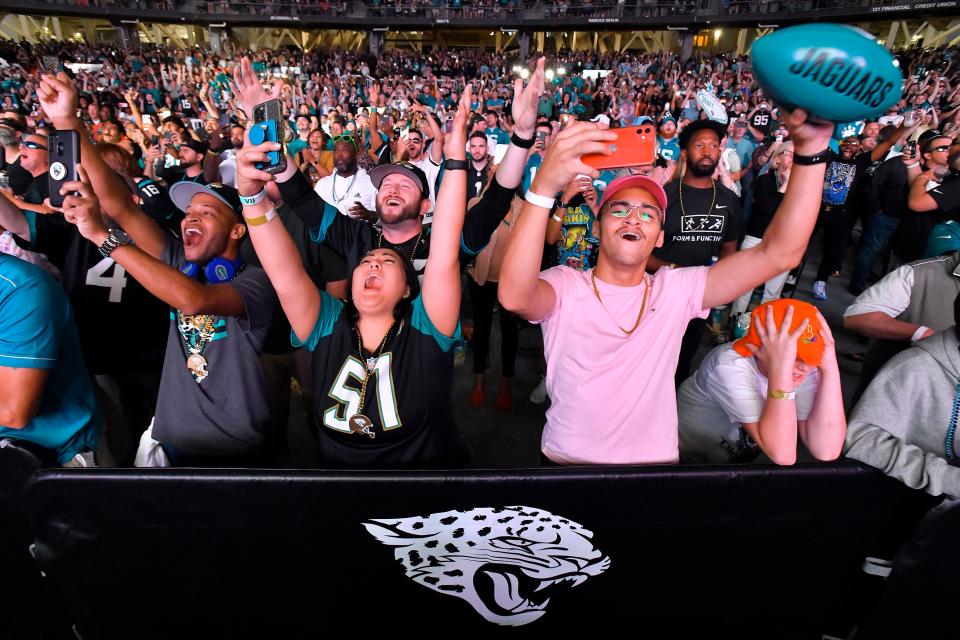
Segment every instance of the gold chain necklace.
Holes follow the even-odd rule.
[[[365,359],[365,375],[361,386],[358,411],[355,415],[349,418],[348,423],[351,433],[368,435],[372,439],[376,437],[371,419],[362,414],[365,404],[365,399],[368,383],[374,371],[396,321],[395,319],[391,324],[373,356]],[[354,327],[358,341],[358,353],[363,359],[363,343],[358,321]]]
[[[595,268],[591,272],[591,279],[594,293],[601,305],[614,322],[619,329],[627,336],[631,335],[638,327],[641,321],[645,311],[649,290],[649,282],[645,273],[644,277],[644,282],[645,288],[641,308],[634,325],[629,331],[619,325],[612,313],[605,307],[596,283]]]
[[[711,204],[706,213],[708,216],[712,211],[716,203],[716,198],[717,192],[716,185],[716,181],[711,180],[712,188],[713,191]],[[681,179],[679,186],[679,199],[682,217],[686,215],[684,206],[683,193],[683,179]]]
[[[423,234],[423,230],[421,225],[421,229],[418,235],[412,250],[408,258],[411,263],[412,264],[421,239]],[[376,248],[381,248],[382,242],[384,235],[383,231],[381,228]],[[393,249],[399,253],[396,248],[397,246],[396,244]]]

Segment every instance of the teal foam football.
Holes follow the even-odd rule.
[[[900,99],[903,77],[894,57],[870,35],[854,27],[836,24],[806,24],[778,30],[757,40],[752,46],[751,55],[754,74],[766,95],[786,109],[801,107],[817,117],[836,122],[848,122],[879,116]]]

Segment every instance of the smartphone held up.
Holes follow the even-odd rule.
[[[71,130],[55,130],[49,133],[48,142],[48,155],[49,159],[48,180],[49,197],[51,206],[56,207],[62,207],[65,196],[59,192],[65,183],[78,180],[77,166],[80,161],[80,141],[78,132]]]
[[[584,163],[596,169],[609,169],[648,164],[653,164],[656,159],[656,130],[652,123],[646,123],[639,126],[609,130],[617,135],[617,139],[611,144],[612,150],[611,155],[595,154],[588,154],[581,157]]]

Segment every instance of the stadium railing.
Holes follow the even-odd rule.
[[[747,25],[774,19],[780,25],[819,19],[859,19],[878,14],[888,18],[955,14],[960,5],[960,0],[915,3],[907,0],[679,0],[440,0],[74,0],[19,0],[12,9],[32,14],[100,17],[117,22],[126,19],[204,24],[226,22],[231,25],[291,23],[301,27],[364,29],[374,26],[463,28],[492,26],[527,30],[569,28],[580,25],[619,25],[623,27],[706,29],[722,24]]]

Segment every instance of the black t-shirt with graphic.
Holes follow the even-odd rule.
[[[831,150],[829,155],[822,194],[822,205],[834,208],[849,207],[853,204],[852,197],[857,194],[861,183],[866,176],[867,169],[872,165],[871,152],[866,152],[855,156],[849,161],[843,159]]]
[[[664,245],[653,252],[654,256],[662,261],[684,267],[707,266],[719,257],[723,243],[737,241],[740,231],[740,203],[736,194],[714,180],[716,196],[713,188],[694,188],[686,184],[682,185],[683,207],[680,202],[681,181],[675,180],[665,186],[668,204],[664,226]]]

